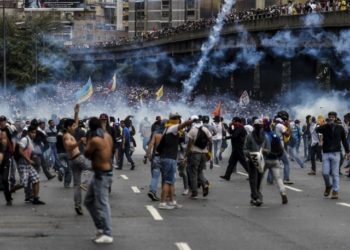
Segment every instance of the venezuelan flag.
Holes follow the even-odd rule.
[[[93,89],[92,80],[91,82],[91,77],[89,77],[88,81],[80,90],[75,93],[76,99],[79,104],[86,101],[92,96],[94,91]]]

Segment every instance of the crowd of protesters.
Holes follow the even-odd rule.
[[[327,0],[322,1],[310,0],[304,4],[300,3],[294,3],[291,1],[287,4],[279,6],[276,5],[267,7],[263,9],[253,9],[241,11],[234,9],[232,9],[231,13],[226,17],[225,22],[226,24],[272,18],[289,15],[302,15],[312,13],[317,13],[339,11],[345,11],[350,9],[350,1],[342,0]],[[150,32],[144,32],[137,36],[127,38],[125,37],[121,37],[116,40],[100,42],[93,44],[75,44],[68,47],[77,49],[100,48],[106,48],[120,46],[138,42],[149,41],[174,36],[186,32],[193,32],[211,28],[215,23],[215,16],[207,19],[202,19],[194,21],[188,21],[176,27],[169,27],[159,30],[155,29]]]

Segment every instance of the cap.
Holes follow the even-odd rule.
[[[174,113],[170,113],[169,115],[169,119],[173,119],[180,118],[182,117],[176,112]]]
[[[263,125],[263,123],[262,119],[255,119],[254,121],[254,125]]]
[[[0,121],[7,121],[7,118],[4,116],[0,116]]]
[[[192,115],[190,118],[190,120],[199,120],[199,117],[196,115]]]

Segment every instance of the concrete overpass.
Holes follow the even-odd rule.
[[[210,28],[192,32],[184,32],[175,36],[171,36],[150,41],[146,41],[106,48],[98,48],[70,49],[71,60],[76,62],[91,61],[117,61],[125,59],[129,59],[135,57],[155,56],[159,53],[166,53],[170,55],[185,54],[194,54],[200,51],[202,43],[207,40]],[[273,34],[280,30],[289,29],[296,33],[301,32],[306,28],[302,19],[305,15],[269,17],[258,15],[254,20],[239,22],[253,37],[260,33]],[[321,28],[328,31],[338,32],[340,29],[350,28],[350,11],[342,11],[340,12],[330,12],[322,13],[324,20],[321,27],[313,27],[316,28]],[[221,32],[222,40],[217,49],[224,47],[227,49],[236,49],[240,47],[235,41],[240,31],[235,24],[227,24]],[[328,47],[328,44],[316,45],[319,46]]]

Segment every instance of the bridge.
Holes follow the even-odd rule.
[[[207,39],[211,28],[202,30],[185,32],[172,36],[156,39],[158,40],[136,42],[131,44],[122,45],[109,48],[99,48],[71,49],[70,53],[72,61],[104,61],[109,60],[114,61],[138,57],[140,53],[144,56],[155,56],[155,53],[166,53],[171,55],[182,54],[194,54],[201,50],[201,46]],[[305,15],[282,16],[274,17],[257,16],[254,20],[238,22],[254,37],[259,33],[273,34],[278,31],[288,29],[297,32],[301,32],[307,28],[302,20]],[[326,12],[321,14],[325,17],[321,27],[317,27],[313,26],[313,28],[319,28],[336,32],[342,29],[350,27],[350,11],[340,11],[338,12]],[[223,39],[219,46],[223,46],[234,49],[238,48],[240,45],[234,42],[240,32],[241,32],[235,23],[226,24],[221,33]]]
[[[248,48],[251,41],[260,50],[266,51],[264,59],[253,68],[241,69],[235,71],[225,77],[218,77],[204,73],[199,84],[198,89],[202,88],[202,91],[209,91],[220,86],[225,89],[230,89],[238,96],[243,90],[247,90],[256,98],[269,98],[280,92],[285,92],[295,87],[298,82],[313,82],[318,88],[327,89],[348,89],[348,77],[341,77],[332,69],[331,62],[304,55],[300,55],[289,59],[277,56],[268,52],[269,46],[273,47],[276,45],[260,44],[261,39],[258,39],[260,34],[273,35],[282,30],[289,30],[296,36],[311,28],[306,27],[303,20],[304,15],[269,17],[258,16],[253,20],[246,21],[238,23],[249,32],[251,38],[244,42]],[[210,28],[198,31],[184,32],[175,36],[171,36],[150,41],[146,41],[106,48],[71,49],[70,53],[72,62],[77,65],[88,63],[109,65],[117,69],[123,64],[132,64],[134,60],[142,58],[156,58],[161,55],[167,55],[175,60],[185,58],[192,60],[199,54],[202,44],[208,39]],[[225,25],[221,33],[221,40],[214,50],[218,51],[225,49],[226,57],[224,61],[231,60],[243,45],[239,41],[242,31],[237,24],[231,23]],[[338,34],[340,30],[344,30],[350,27],[350,11],[330,12],[322,13],[324,20],[320,26],[312,26],[315,32],[326,31]],[[297,49],[301,50],[308,46],[321,48],[323,50],[332,49],[333,45],[323,40],[317,44],[310,42],[299,44]],[[133,67],[128,73],[134,77],[144,80],[137,67]],[[163,74],[164,78],[160,79],[152,79],[155,83],[161,81],[166,82],[169,75],[173,73],[171,69]],[[164,71],[163,65],[147,62],[147,67],[159,68]]]

